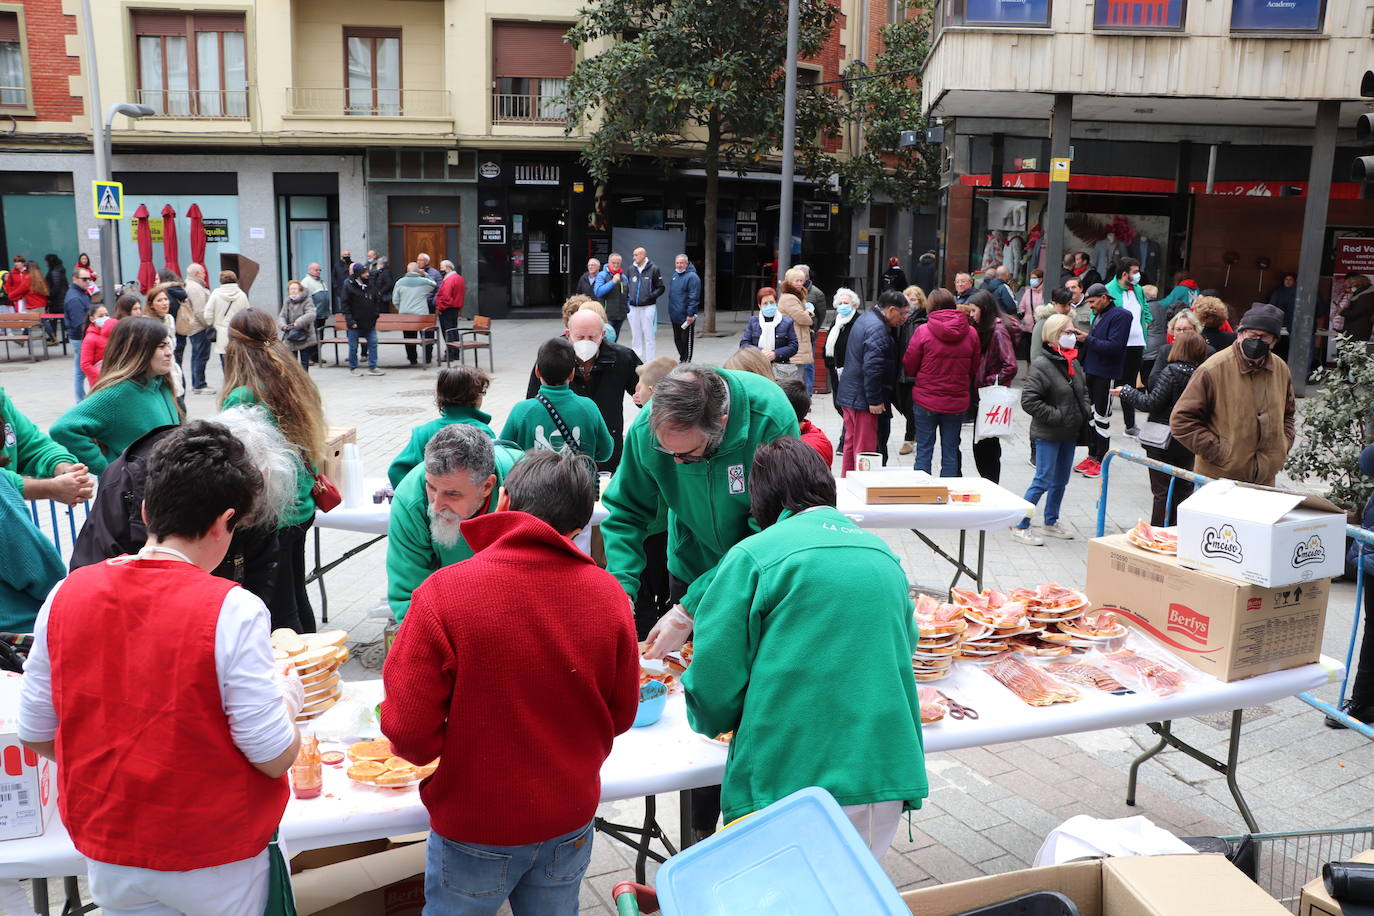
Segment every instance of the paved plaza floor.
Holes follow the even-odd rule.
[[[1141,814],[1179,835],[1244,833],[1223,777],[1179,752],[1167,751],[1143,767],[1137,807],[1125,806],[1126,766],[1154,737],[1145,726],[1137,726],[938,754],[927,759],[932,795],[881,862],[900,890],[1026,867],[1048,831],[1073,814],[1119,817]],[[1360,826],[1374,823],[1374,746],[1355,732],[1326,729],[1318,712],[1292,697],[1246,712],[1239,782],[1263,831]],[[383,377],[351,377],[346,368],[312,368],[331,426],[354,426],[369,476],[379,476],[408,439],[410,428],[433,417],[434,368],[407,368],[401,347],[382,347]],[[1100,482],[1073,476],[1060,519],[1078,528],[1080,538],[1033,547],[1014,542],[1007,531],[988,534],[987,584],[1004,588],[1052,581],[1082,587],[1086,570],[1086,542],[1095,527]],[[350,677],[379,677],[382,621],[366,614],[384,600],[384,545],[379,543],[329,575],[330,625],[350,629],[355,657],[349,664]],[[557,321],[511,319],[494,323],[495,373],[484,408],[495,416],[497,429],[523,393],[538,343],[561,330]],[[12,361],[0,361],[0,382],[17,406],[45,430],[73,400],[70,358],[31,364],[16,351]],[[582,893],[583,913],[614,914],[609,892],[616,881],[630,878],[632,861],[624,848],[599,835]],[[1106,532],[1123,530],[1149,514],[1150,496],[1145,470],[1118,462],[1112,473]],[[913,583],[947,586],[950,569],[910,532],[880,531],[904,562]],[[1325,653],[1344,658],[1354,607],[1354,586],[1335,583],[1326,626]],[[1029,483],[1027,418],[1018,411],[1015,435],[1004,443],[1002,485],[1020,494]],[[1176,732],[1199,748],[1224,758],[1229,717],[1223,714],[1176,722]],[[697,339],[697,361],[717,365],[736,347],[743,323],[727,316],[720,326],[727,336]],[[812,418],[837,442],[841,421],[828,395],[816,397]],[[625,824],[641,817],[642,801],[602,805],[601,814]],[[327,557],[366,541],[364,536],[330,531],[323,538]],[[660,821],[676,839],[677,796],[659,798]],[[217,397],[188,397],[192,417],[215,413]],[[670,329],[659,326],[658,353],[673,353]],[[972,469],[970,428],[965,426],[964,465]],[[956,535],[936,532],[933,539],[952,548]],[[209,383],[219,385],[219,368],[212,365]],[[1327,687],[1318,694],[1333,700],[1337,688]],[[895,459],[900,427],[889,442]],[[627,417],[637,410],[627,397]]]

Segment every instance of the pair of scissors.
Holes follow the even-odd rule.
[[[962,705],[949,696],[945,692],[940,692],[940,696],[944,699],[948,706],[950,717],[954,719],[962,719],[975,720],[979,718],[978,712],[972,708]]]

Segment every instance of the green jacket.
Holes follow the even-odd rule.
[[[122,454],[127,447],[152,429],[168,425],[179,425],[184,421],[176,406],[167,376],[157,376],[145,382],[126,380],[93,393],[59,417],[50,429],[51,438],[70,450],[95,475],[103,473],[110,461]]]
[[[695,615],[693,662],[683,677],[690,726],[705,736],[734,730],[720,798],[726,822],[760,809],[798,789],[812,785],[826,788],[841,806],[899,800],[917,808],[928,794],[917,690],[910,663],[918,635],[906,575],[898,558],[880,537],[865,531],[831,506],[781,517],[777,524],[735,545],[721,561]],[[818,582],[817,569],[844,571],[841,578]]]
[[[614,442],[596,403],[589,398],[573,393],[568,385],[540,385],[539,391],[557,410],[565,426],[573,433],[576,450],[600,462],[608,461],[614,451]],[[536,398],[530,398],[514,405],[499,438],[518,444],[524,450],[537,448],[563,451],[568,445],[547,409]]]
[[[788,436],[799,437],[799,426],[789,402],[777,384],[753,373],[714,369],[726,378],[729,392],[728,420],[723,440],[714,456],[694,464],[676,464],[673,458],[654,449],[657,441],[649,426],[653,400],[635,418],[626,434],[622,460],[601,501],[610,514],[601,526],[608,569],[634,600],[645,564],[644,540],[659,514],[660,501],[668,507],[668,571],[691,586],[681,604],[691,614],[709,583],[709,574],[729,549],[751,534],[748,480],[757,446]]]
[[[401,621],[408,611],[412,594],[431,574],[441,568],[470,558],[474,553],[461,534],[454,546],[446,548],[433,544],[430,532],[429,502],[425,486],[425,469],[422,462],[411,470],[395,489],[388,527],[386,570],[387,574],[387,599],[396,620]],[[493,488],[490,500],[481,515],[494,511],[499,497],[499,488],[507,473],[523,453],[509,447],[495,445],[497,483]]]
[[[24,477],[47,478],[55,476],[57,465],[64,463],[77,463],[77,458],[46,435],[31,421],[13,405],[4,390],[0,387],[0,453],[9,458],[6,466],[0,469],[0,476],[9,480],[22,496],[24,487]]]
[[[492,416],[478,409],[454,406],[441,409],[440,417],[413,428],[409,442],[393,461],[388,470],[388,478],[392,487],[396,489],[412,468],[422,463],[424,458],[424,449],[432,437],[443,427],[455,423],[463,423],[474,426],[495,440],[496,435],[490,424]]]
[[[1147,330],[1152,321],[1152,315],[1142,287],[1138,285],[1135,289],[1137,302],[1139,306],[1142,331]],[[1120,283],[1119,276],[1108,282],[1106,286],[1108,294],[1116,305],[1123,307],[1124,291]]]
[[[316,508],[312,493],[314,482],[313,466],[309,471],[304,462],[299,461],[296,471],[296,491],[291,503],[282,516],[279,527],[287,527],[303,524],[314,519]],[[246,386],[239,386],[230,391],[221,404],[221,410],[242,405],[262,407],[275,426],[279,424],[274,411],[261,401],[253,390]]]

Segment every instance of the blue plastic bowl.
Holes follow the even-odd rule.
[[[637,714],[632,727],[642,727],[652,725],[660,719],[666,706],[668,695],[666,685],[659,681],[650,680],[641,686],[641,694]]]

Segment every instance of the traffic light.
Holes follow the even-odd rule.
[[[1352,163],[1352,180],[1361,183],[1374,182],[1374,155],[1357,156]],[[1374,114],[1366,113],[1360,116],[1356,125],[1356,140],[1367,143],[1374,142]],[[1374,98],[1374,70],[1366,70],[1361,81],[1360,94],[1362,98]]]

